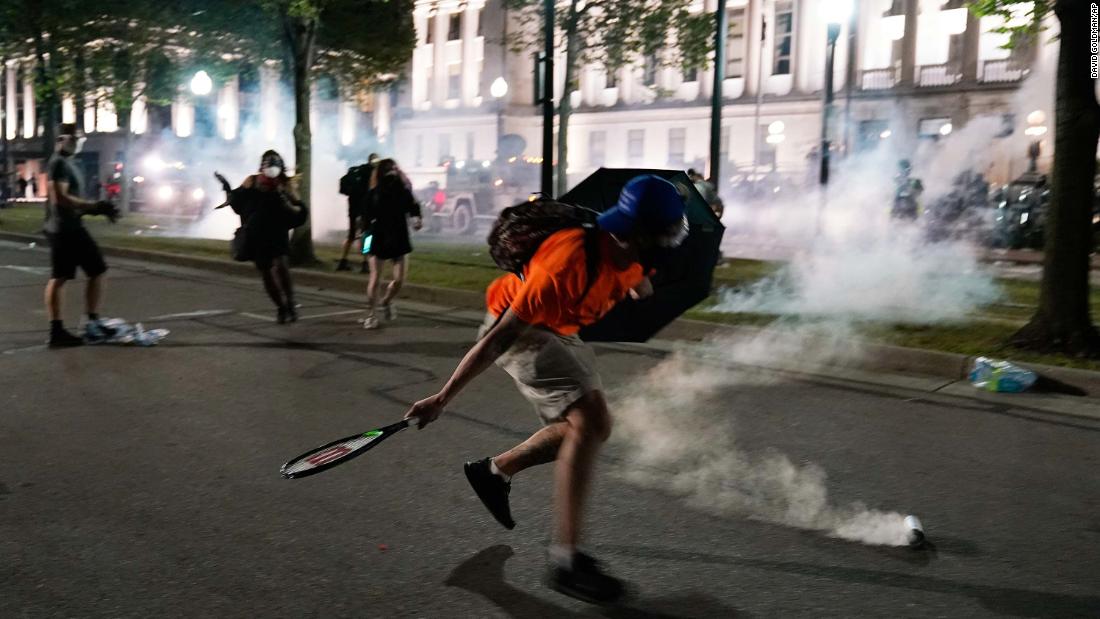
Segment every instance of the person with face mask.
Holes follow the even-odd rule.
[[[78,132],[75,124],[67,123],[60,126],[53,155],[47,163],[49,181],[45,223],[43,229],[51,248],[51,276],[45,288],[45,304],[50,323],[48,345],[52,348],[78,346],[86,342],[95,343],[106,341],[114,332],[101,322],[97,313],[103,290],[103,275],[108,270],[99,247],[83,225],[81,217],[85,215],[105,215],[113,224],[120,215],[112,203],[105,201],[90,201],[80,197],[85,185],[84,178],[72,159],[81,149],[84,139]],[[85,297],[86,320],[82,338],[71,333],[64,328],[61,313],[62,288],[65,282],[74,278],[78,267],[83,270],[87,278]]]
[[[536,465],[555,462],[555,528],[547,579],[553,590],[590,602],[610,603],[622,596],[625,587],[619,580],[603,572],[592,558],[578,550],[582,512],[600,445],[610,436],[611,422],[593,350],[578,337],[581,327],[596,323],[627,295],[638,300],[654,293],[641,264],[643,255],[653,249],[675,247],[687,237],[684,199],[672,183],[653,175],[642,175],[627,182],[616,205],[597,218],[598,231],[591,233],[580,227],[564,228],[544,238],[523,268],[523,278],[510,272],[489,285],[486,297],[488,311],[479,341],[471,348],[439,392],[414,404],[404,416],[422,428],[440,416],[460,391],[494,362],[511,375],[520,391],[534,407],[545,426],[521,444],[494,457],[465,463],[465,474],[474,491],[493,517],[508,530],[515,526],[509,507],[510,479],[519,472]],[[595,268],[590,270],[586,247],[596,252]],[[586,234],[595,234],[594,244],[586,244]]]
[[[228,193],[227,202],[241,218],[244,240],[244,252],[260,272],[265,289],[277,309],[277,320],[279,324],[296,321],[298,317],[294,297],[293,285],[287,260],[289,249],[289,231],[305,223],[308,213],[304,204],[292,187],[282,158],[276,151],[268,150],[262,155],[258,174],[249,175],[237,189],[231,189],[220,174],[215,174]]]

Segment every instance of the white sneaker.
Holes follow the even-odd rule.
[[[377,329],[381,326],[377,318],[373,313],[364,319],[363,324],[364,329],[372,330]]]
[[[385,305],[382,307],[384,320],[389,321],[394,321],[397,317],[397,312],[395,307],[391,304]]]

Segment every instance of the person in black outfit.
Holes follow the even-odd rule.
[[[84,226],[81,219],[83,215],[106,215],[112,223],[118,219],[118,211],[114,205],[105,201],[95,202],[79,198],[84,188],[84,178],[72,160],[82,144],[83,137],[79,136],[75,124],[67,123],[60,126],[54,152],[47,165],[49,181],[46,217],[43,229],[51,247],[51,263],[52,273],[45,290],[45,304],[50,323],[50,332],[48,343],[51,348],[77,346],[87,341],[93,343],[104,341],[115,332],[102,324],[97,313],[103,286],[102,277],[107,267],[99,248]],[[85,307],[87,315],[83,339],[65,330],[61,317],[62,288],[65,282],[74,278],[78,266],[88,277],[85,292]]]
[[[366,164],[350,168],[345,176],[340,179],[340,192],[348,197],[348,217],[349,221],[347,236],[343,244],[341,258],[337,264],[336,271],[350,271],[351,267],[348,261],[348,254],[357,239],[361,238],[364,233],[362,217],[367,208],[369,197],[369,185],[372,171],[379,159],[378,154],[372,153],[368,156]],[[368,270],[368,262],[365,255],[362,261],[360,272],[365,274]]]
[[[412,250],[409,234],[407,217],[413,216],[413,227],[418,231],[422,226],[421,211],[417,200],[412,192],[410,183],[393,159],[384,159],[377,164],[371,176],[371,197],[369,209],[365,218],[367,227],[373,234],[368,255],[370,270],[368,285],[368,313],[363,326],[368,329],[378,329],[379,321],[374,312],[378,290],[381,262],[388,260],[393,261],[393,278],[381,300],[384,320],[396,319],[396,312],[391,303],[401,287],[407,274],[408,264],[407,256]]]
[[[287,260],[289,249],[288,233],[292,229],[304,224],[308,216],[307,209],[292,187],[282,157],[276,152],[268,149],[261,158],[260,173],[248,176],[237,189],[229,190],[223,177],[217,176],[228,192],[228,203],[241,218],[245,236],[245,253],[254,263],[261,275],[266,292],[277,307],[277,320],[281,324],[298,320],[292,282]]]

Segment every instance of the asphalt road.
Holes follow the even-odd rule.
[[[358,329],[355,299],[318,290],[301,290],[302,322],[278,326],[257,282],[137,263],[115,264],[103,313],[172,330],[158,348],[96,347],[47,351],[41,298],[47,256],[41,251],[0,243],[0,617],[445,617],[1100,616],[1100,421],[857,383],[810,381],[777,375],[763,381],[732,382],[693,408],[699,440],[731,430],[750,459],[777,453],[826,471],[829,501],[920,514],[935,549],[868,546],[680,499],[661,487],[659,471],[642,487],[626,479],[630,452],[646,445],[615,443],[603,458],[590,513],[589,549],[633,586],[634,598],[624,607],[601,610],[563,597],[541,586],[550,521],[551,470],[543,468],[516,477],[512,497],[518,528],[507,532],[494,523],[469,490],[461,471],[462,461],[495,454],[537,428],[537,419],[503,373],[493,368],[458,399],[449,415],[425,431],[402,433],[360,459],[307,480],[286,481],[277,474],[280,463],[310,447],[399,419],[409,402],[436,389],[470,342],[475,330],[465,313],[405,305],[398,321],[375,333]],[[661,361],[661,352],[612,346],[597,351],[615,402]],[[69,322],[79,311],[80,286],[69,287]]]

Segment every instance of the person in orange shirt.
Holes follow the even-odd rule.
[[[542,419],[545,426],[521,444],[491,458],[465,464],[465,473],[473,489],[494,518],[509,530],[515,527],[508,501],[511,477],[527,468],[555,461],[556,532],[550,551],[548,582],[554,590],[588,602],[609,603],[623,596],[624,583],[603,572],[591,557],[578,551],[582,511],[599,449],[609,436],[612,424],[592,349],[577,336],[580,329],[599,320],[625,297],[644,298],[654,291],[640,263],[640,253],[656,247],[675,247],[687,234],[684,199],[673,184],[654,175],[638,176],[626,184],[616,205],[598,216],[598,261],[594,281],[588,282],[584,229],[566,228],[545,238],[524,269],[522,279],[511,273],[500,277],[487,290],[488,313],[479,338],[438,393],[415,403],[405,415],[421,428],[438,418],[458,393],[494,362],[508,372]]]

